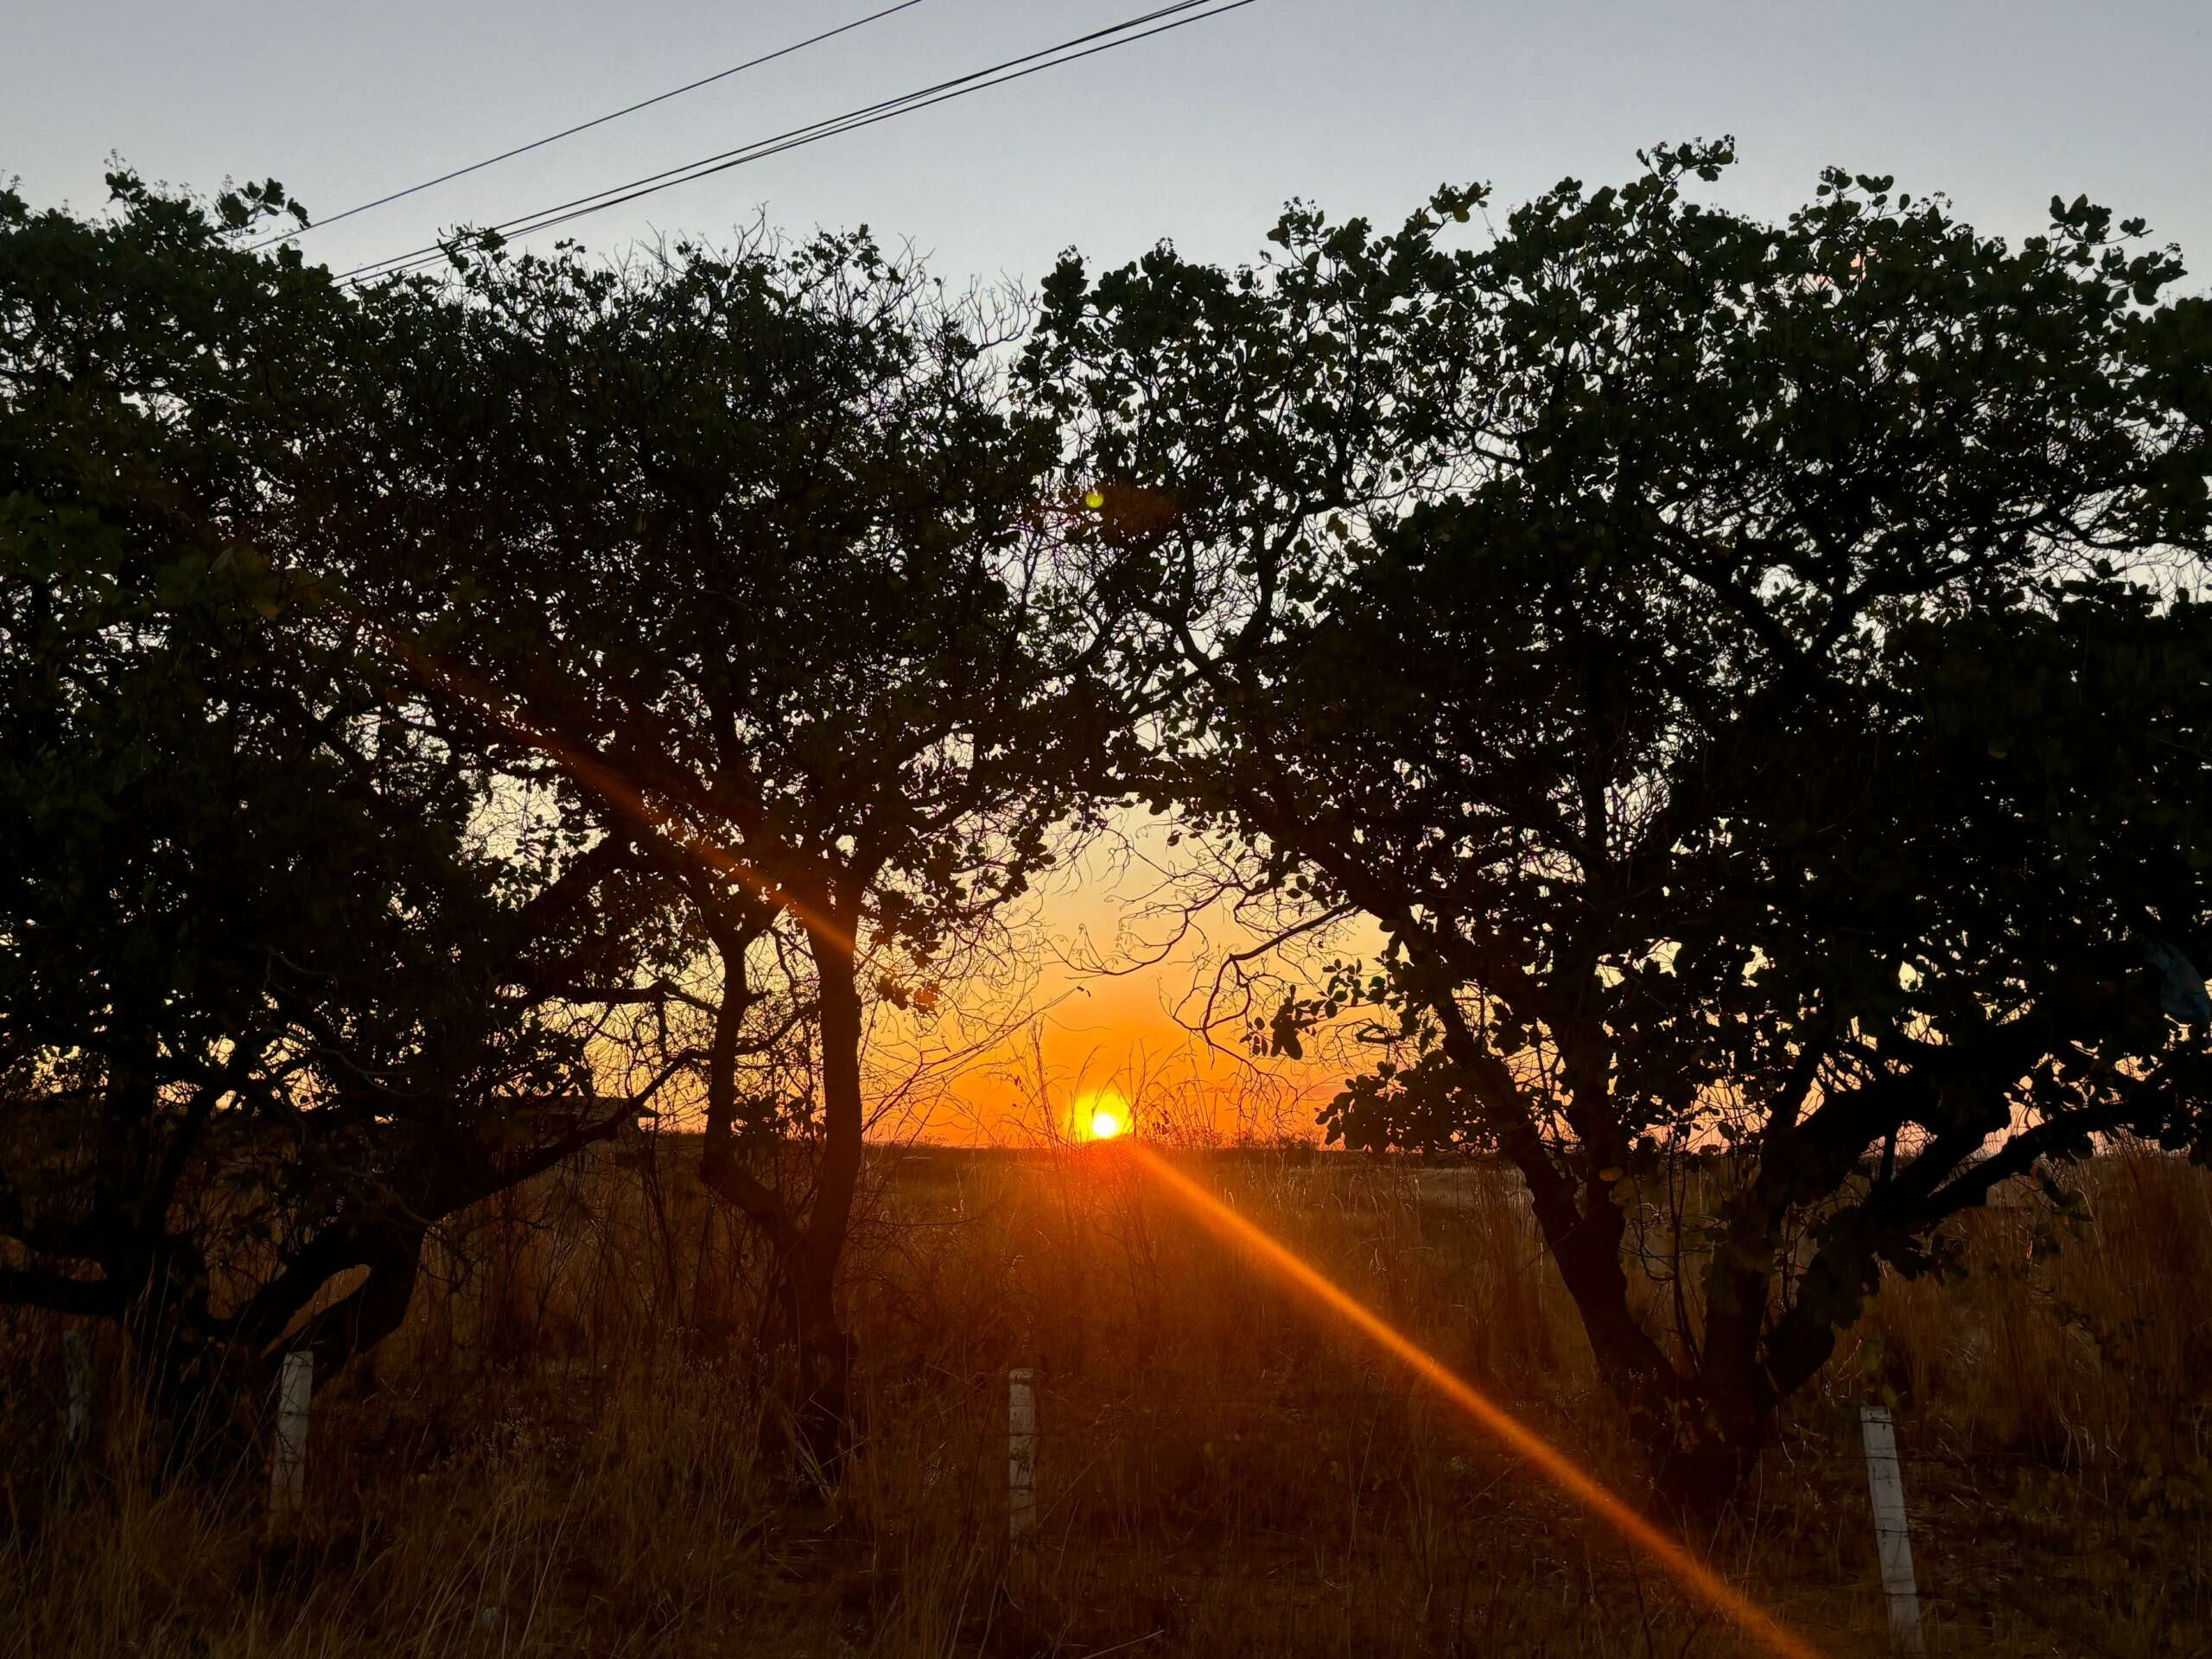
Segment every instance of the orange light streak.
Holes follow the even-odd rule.
[[[1259,1226],[1244,1217],[1149,1148],[1132,1143],[1127,1148],[1151,1176],[1215,1230],[1247,1249],[1275,1274],[1306,1293],[1408,1369],[1540,1472],[1592,1516],[1654,1559],[1700,1599],[1783,1659],[1821,1659],[1817,1651],[1718,1577],[1675,1539],[1650,1522],[1575,1462]]]
[[[652,803],[618,771],[582,747],[537,726],[496,692],[421,647],[418,643],[382,623],[333,584],[310,576],[306,579],[309,594],[331,601],[382,639],[421,679],[474,706],[477,712],[519,741],[545,756],[621,815],[731,877],[760,898],[792,915],[810,932],[827,940],[849,957],[858,957],[857,936],[716,842]]]

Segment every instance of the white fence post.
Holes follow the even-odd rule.
[[[302,1348],[285,1354],[280,1375],[270,1502],[272,1516],[296,1516],[304,1507],[308,1433],[313,1378],[313,1355]]]
[[[65,1427],[65,1447],[73,1453],[87,1446],[91,1437],[92,1407],[92,1366],[89,1344],[81,1331],[73,1328],[63,1331],[62,1342],[66,1406]]]
[[[1010,1541],[1018,1545],[1034,1529],[1036,1522],[1035,1465],[1037,1435],[1037,1413],[1033,1369],[1022,1366],[1008,1370],[1009,1476],[1008,1523]]]
[[[1916,1659],[1924,1652],[1917,1606],[1916,1588],[1892,1414],[1886,1407],[1869,1406],[1862,1408],[1862,1425],[1878,1557],[1893,1642],[1900,1651]]]

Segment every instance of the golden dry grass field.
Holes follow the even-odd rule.
[[[1397,1369],[1198,1226],[1114,1146],[1009,1152],[880,1151],[849,1277],[865,1395],[860,1452],[835,1489],[794,1470],[755,1330],[759,1262],[696,1195],[690,1144],[673,1135],[550,1176],[478,1214],[442,1249],[401,1335],[317,1396],[305,1517],[272,1535],[260,1464],[219,1488],[150,1480],[114,1351],[98,1346],[101,1432],[82,1455],[64,1452],[59,1325],[16,1313],[0,1329],[5,1428],[0,1652],[65,1659],[443,1659],[447,1656],[1471,1655],[1675,1656],[1745,1652],[1741,1641]],[[2212,1649],[2212,1472],[2205,1459],[2212,1362],[2212,1178],[2145,1154],[2084,1171],[2085,1214],[2061,1228],[2024,1205],[1968,1218],[1964,1282],[1891,1284],[1787,1425],[1739,1511],[1693,1542],[1721,1573],[1825,1654],[1888,1651],[1857,1419],[1863,1402],[1896,1401],[1929,1651],[1942,1656],[2190,1654]],[[1637,1474],[1569,1307],[1507,1185],[1495,1172],[1292,1151],[1190,1155],[1186,1167],[1593,1470],[1632,1492]],[[1041,1426],[1037,1535],[1020,1552],[1007,1545],[1007,1371],[1037,1367]]]

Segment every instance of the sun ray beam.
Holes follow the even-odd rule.
[[[1563,1452],[1262,1228],[1236,1211],[1154,1151],[1128,1143],[1125,1153],[1205,1224],[1247,1249],[1274,1274],[1299,1289],[1399,1362],[1620,1537],[1651,1557],[1691,1593],[1783,1659],[1821,1659],[1819,1652],[1724,1581],[1675,1538],[1649,1520]]]
[[[755,894],[791,914],[803,925],[851,957],[860,955],[857,934],[671,813],[652,804],[627,777],[583,747],[542,727],[499,692],[425,649],[414,638],[386,625],[329,579],[301,569],[289,573],[303,595],[330,607],[366,627],[423,682],[473,709],[479,716],[564,769],[576,783],[632,823],[728,875]]]

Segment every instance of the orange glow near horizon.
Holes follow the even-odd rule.
[[[1110,1141],[1125,1134],[1131,1128],[1132,1116],[1127,1098],[1117,1090],[1109,1088],[1081,1094],[1071,1103],[1071,1119],[1072,1131],[1083,1138],[1095,1141]]]
[[[1213,1230],[1249,1251],[1276,1276],[1299,1289],[1401,1363],[1511,1452],[1529,1462],[1553,1484],[1625,1541],[1654,1559],[1688,1591],[1783,1659],[1821,1659],[1817,1651],[1720,1579],[1677,1540],[1656,1525],[1560,1451],[1279,1241],[1148,1148],[1128,1141],[1127,1155]]]

